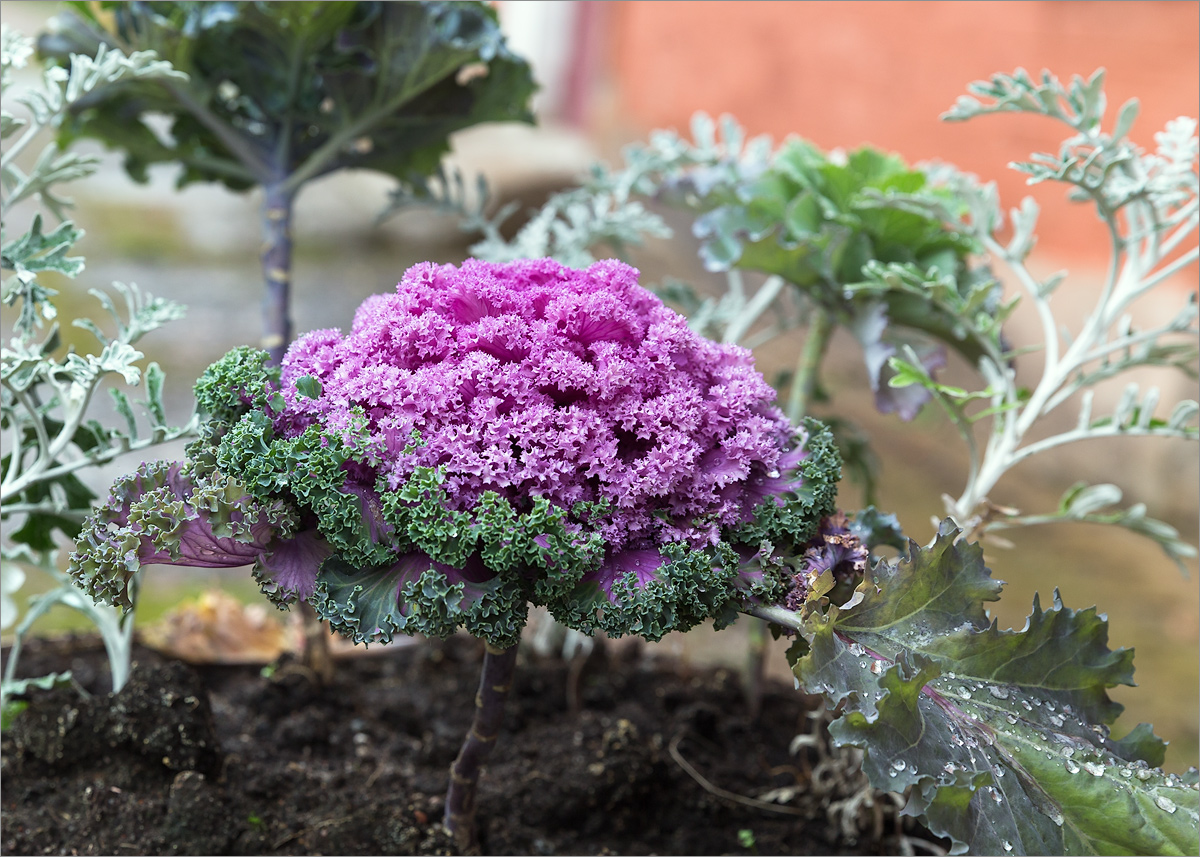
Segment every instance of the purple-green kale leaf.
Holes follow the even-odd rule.
[[[185,464],[162,462],[147,463],[115,483],[106,504],[96,509],[82,525],[68,571],[95,601],[132,609],[133,605],[129,589],[132,578],[144,565],[161,564],[216,568],[252,565],[282,539],[292,535],[296,523],[293,510],[280,501],[259,502],[236,482],[220,474],[197,474]]]
[[[1164,746],[1143,723],[1121,742],[1111,739],[1109,729],[1122,707],[1108,698],[1107,688],[1132,682],[1132,651],[1108,649],[1106,621],[1092,609],[1077,611],[1064,608],[1056,593],[1052,607],[1044,611],[1036,599],[1025,630],[1000,630],[986,615],[982,603],[998,599],[1000,583],[991,578],[977,546],[954,542],[958,532],[946,526],[930,547],[912,545],[904,561],[879,563],[843,608],[809,609],[805,633],[809,648],[793,665],[799,682],[845,708],[830,728],[836,742],[865,747],[864,768],[876,787],[899,791],[912,787],[908,812],[920,815],[933,832],[953,838],[955,853],[1010,854],[1083,853],[1188,854],[1197,850],[1198,799],[1192,784],[1151,766],[1162,764]]]

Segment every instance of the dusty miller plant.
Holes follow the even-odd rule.
[[[541,255],[586,262],[596,244],[621,250],[666,227],[641,205],[644,198],[692,211],[705,265],[729,275],[726,294],[703,298],[681,283],[664,289],[691,313],[692,326],[730,342],[759,344],[802,324],[807,330],[787,392],[793,420],[822,398],[818,377],[832,326],[843,324],[859,339],[880,409],[910,417],[930,399],[942,407],[969,447],[969,471],[961,494],[946,497],[946,515],[928,546],[904,540],[895,519],[868,509],[825,531],[788,564],[813,582],[803,602],[748,611],[797,637],[789,655],[799,685],[825,696],[838,715],[830,730],[836,743],[864,748],[863,768],[876,788],[909,793],[908,811],[953,842],[955,853],[1194,853],[1197,848],[1197,770],[1180,777],[1161,771],[1165,745],[1142,723],[1117,742],[1108,731],[1122,708],[1108,698],[1107,687],[1132,683],[1132,651],[1108,649],[1106,621],[1095,609],[1068,610],[1056,594],[1047,610],[1036,597],[1024,631],[1000,630],[983,609],[1001,593],[973,539],[1007,528],[1061,521],[1108,522],[1150,537],[1179,566],[1197,550],[1140,504],[1122,510],[1116,485],[1072,485],[1056,510],[1032,514],[993,505],[987,497],[1015,464],[1063,445],[1101,437],[1142,436],[1196,440],[1197,402],[1186,400],[1161,408],[1159,391],[1129,384],[1112,413],[1094,413],[1094,387],[1139,367],[1172,367],[1196,377],[1196,296],[1171,318],[1135,329],[1129,307],[1197,259],[1196,120],[1177,118],[1156,136],[1157,150],[1144,152],[1127,137],[1139,109],[1136,99],[1122,106],[1111,129],[1104,130],[1103,71],[1065,85],[1048,73],[1036,80],[1021,70],[978,83],[943,118],[958,121],[989,113],[1026,112],[1064,122],[1072,133],[1057,152],[1012,165],[1034,182],[1064,182],[1072,199],[1092,204],[1109,231],[1109,270],[1094,306],[1079,329],[1068,334],[1055,317],[1050,299],[1066,275],[1037,279],[1027,266],[1038,211],[1032,199],[1011,212],[1012,238],[999,239],[1004,220],[995,188],[942,164],[915,170],[872,150],[827,155],[799,140],[773,151],[766,137],[746,142],[737,122],[696,117],[693,143],[666,131],[627,151],[624,170],[594,169],[582,188],[557,195],[509,242],[500,237],[496,221],[466,207],[459,176],[413,188],[398,204],[422,200],[465,211],[464,225],[485,235],[472,251],[494,259]],[[1041,321],[1044,365],[1031,389],[1018,382],[1018,355],[1002,332],[1017,299],[1005,300],[992,264],[1006,268]],[[946,346],[974,364],[985,386],[971,391],[936,380]],[[1044,430],[1046,416],[1067,404],[1078,409],[1073,429]],[[741,270],[770,275],[753,294],[746,292]],[[895,561],[875,555],[884,544],[903,551]]]
[[[0,367],[0,427],[5,441],[0,492],[5,537],[2,548],[6,627],[16,621],[16,603],[9,598],[25,583],[24,566],[39,568],[58,585],[30,599],[28,610],[18,623],[0,691],[4,703],[33,683],[45,686],[69,679],[67,674],[20,680],[15,678],[21,643],[36,619],[58,604],[78,610],[94,622],[106,645],[114,690],[119,690],[128,677],[134,615],[97,605],[75,586],[58,567],[59,539],[74,539],[96,496],[80,476],[124,454],[143,450],[188,434],[192,426],[169,426],[162,400],[163,372],[157,364],[142,365],[143,354],[133,346],[146,334],[184,313],[180,305],[151,297],[134,286],[115,282],[110,291],[90,290],[112,320],[103,324],[84,317],[71,322],[97,338],[97,353],[62,352],[54,289],[45,283],[47,273],[74,278],[84,269],[84,258],[69,254],[83,233],[64,215],[71,202],[60,194],[59,186],[95,172],[100,159],[46,144],[28,172],[17,165],[17,157],[43,130],[56,128],[73,105],[122,80],[183,77],[151,53],[126,54],[105,50],[93,57],[74,57],[68,68],[47,68],[39,86],[15,99],[29,111],[29,120],[4,110],[0,135],[3,139],[2,172],[5,217],[2,230],[3,302],[12,333],[3,349]],[[0,45],[3,92],[7,100],[14,70],[24,67],[32,51],[32,41],[5,27]],[[51,229],[40,212],[13,234],[14,207],[35,199],[59,222]],[[95,396],[105,387],[123,424],[107,425],[88,414]],[[139,418],[132,400],[120,387],[109,385],[115,377],[132,386],[144,384],[145,396],[137,405],[146,417]]]

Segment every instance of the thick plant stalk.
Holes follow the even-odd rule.
[[[278,183],[265,185],[262,225],[263,243],[261,261],[265,287],[262,309],[263,323],[262,347],[269,352],[272,365],[279,365],[291,339],[292,327],[290,308],[290,291],[292,256],[291,222],[295,195]]]
[[[743,689],[750,719],[756,721],[761,713],[761,708],[765,670],[769,642],[766,622],[748,616],[749,625],[747,635],[748,646]]]
[[[503,649],[487,644],[479,686],[475,701],[476,710],[472,726],[450,771],[450,781],[446,801],[444,823],[461,853],[475,853],[478,849],[475,821],[477,787],[480,770],[491,751],[501,727],[505,702],[511,688],[517,653],[517,646]]]

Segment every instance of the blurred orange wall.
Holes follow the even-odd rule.
[[[777,140],[795,133],[827,148],[851,148],[867,143],[896,152],[908,160],[943,159],[999,185],[1003,205],[1011,208],[1032,191],[1006,163],[1025,159],[1032,151],[1055,151],[1069,129],[1050,120],[1020,116],[984,116],[965,123],[945,123],[937,119],[973,81],[1023,67],[1036,76],[1045,68],[1064,80],[1107,68],[1108,122],[1127,99],[1138,96],[1142,110],[1131,137],[1143,147],[1154,148],[1154,135],[1171,118],[1200,112],[1200,3],[1121,0],[1114,2],[983,2],[976,0],[941,2],[760,2],[753,0],[686,2],[625,1],[596,4],[608,49],[601,74],[609,76],[610,101],[593,119],[598,139],[609,145],[643,137],[651,129],[670,126],[686,133],[692,112],[731,113],[752,133],[769,133]],[[1107,245],[1106,234],[1095,216],[1063,201],[1061,188],[1036,188],[1032,192],[1042,206],[1041,249],[1057,260],[1106,259],[1090,249]],[[1184,282],[1196,282],[1195,265]]]

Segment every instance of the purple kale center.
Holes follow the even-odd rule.
[[[360,307],[347,336],[336,330],[316,330],[293,343],[282,366],[282,387],[287,406],[275,424],[281,435],[295,435],[316,420],[327,433],[349,436],[365,414],[370,443],[362,458],[368,465],[347,475],[367,490],[401,488],[418,467],[442,468],[450,507],[470,510],[485,492],[495,492],[521,510],[537,495],[568,510],[579,502],[608,503],[607,511],[588,515],[587,526],[604,538],[610,557],[681,541],[697,548],[718,543],[724,528],[744,523],[766,495],[795,487],[788,471],[798,464],[798,435],[773,402],[775,393],[757,372],[747,349],[710,342],[689,330],[685,319],[637,284],[637,270],[611,260],[577,271],[547,259],[498,265],[468,259],[461,268],[424,263],[409,270],[393,294],[373,296]],[[307,375],[320,382],[320,396],[309,399],[295,387]]]

